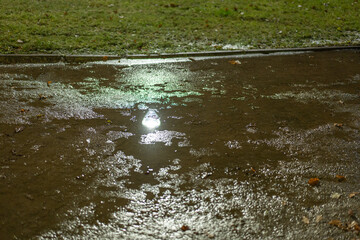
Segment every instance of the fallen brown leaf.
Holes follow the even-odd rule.
[[[48,87],[50,87],[50,85],[52,82],[53,81],[48,81],[47,84]]]
[[[312,186],[316,186],[319,185],[320,181],[319,178],[310,178],[308,182],[308,184]]]
[[[349,224],[348,225],[346,230],[351,231],[355,231],[359,232],[360,231],[360,227],[358,223],[355,221],[353,221]]]
[[[332,193],[330,197],[334,199],[339,199],[341,196],[341,194],[337,193]]]
[[[329,223],[330,225],[335,226],[341,228],[343,228],[343,226],[340,220],[331,220]]]
[[[343,127],[343,124],[341,123],[334,123],[334,127],[341,128]]]
[[[108,60],[108,56],[103,56],[103,61],[107,61]]]
[[[189,228],[187,225],[183,225],[181,228],[182,231],[186,231],[190,229]]]
[[[316,223],[318,223],[323,219],[322,215],[318,215],[317,217],[316,215],[316,221],[315,219]]]
[[[230,60],[229,63],[235,65],[239,65],[242,63],[238,60]]]
[[[359,224],[355,221],[353,221],[350,223],[342,224],[340,220],[333,220],[328,223],[333,226],[334,226],[346,231],[357,231],[358,233],[360,232],[360,228]]]
[[[310,222],[308,218],[304,216],[302,218],[302,222],[306,224],[309,224]]]
[[[336,175],[335,178],[340,182],[347,180],[346,179],[344,176],[340,175]]]
[[[353,198],[354,197],[358,194],[360,194],[360,192],[353,192],[349,194],[349,198]]]
[[[356,223],[356,225],[354,225],[353,229],[354,227],[354,231],[355,230],[359,232],[360,232],[360,228],[359,224]]]

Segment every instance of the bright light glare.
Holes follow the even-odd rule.
[[[156,112],[158,110],[151,109],[150,108],[144,117],[142,121],[142,125],[150,129],[152,129],[156,128],[160,126],[160,117],[158,116]]]

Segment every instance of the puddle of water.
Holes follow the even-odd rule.
[[[195,239],[283,239],[313,238],[315,234],[321,238],[355,238],[356,231],[339,229],[327,223],[336,218],[347,224],[360,215],[359,194],[350,199],[349,194],[360,190],[359,163],[359,127],[359,92],[360,60],[357,51],[336,52],[309,53],[241,59],[241,64],[231,64],[228,59],[213,58],[189,62],[181,61],[158,64],[136,64],[126,67],[120,64],[48,65],[0,66],[0,157],[1,164],[0,173],[0,235],[2,239],[21,238],[54,238]],[[320,178],[320,186],[311,188],[306,181],[314,177]],[[335,179],[336,174],[346,176],[346,181],[340,182]],[[347,214],[350,208],[354,212],[352,217]]]

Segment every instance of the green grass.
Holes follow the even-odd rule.
[[[18,53],[111,54],[148,53],[163,52],[198,51],[223,49],[227,44],[250,48],[273,48],[319,46],[330,45],[360,45],[360,3],[356,0],[334,0],[320,1],[300,0],[296,1],[282,0],[207,0],[179,0],[175,1],[151,0],[0,0],[0,53]]]

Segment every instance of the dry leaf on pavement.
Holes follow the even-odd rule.
[[[360,192],[353,192],[349,194],[349,198],[353,198],[354,197],[358,194],[360,194]]]
[[[189,228],[187,225],[183,225],[181,228],[182,231],[186,231],[190,229]]]
[[[319,178],[310,178],[308,182],[308,184],[312,186],[316,186],[319,185],[320,182],[318,181],[320,181]]]
[[[323,219],[322,215],[318,215],[317,217],[316,215],[316,221],[315,219],[316,223],[318,223]]]
[[[303,215],[302,220],[305,224],[309,224],[310,222],[308,218],[304,216]]]
[[[343,226],[340,220],[332,220],[328,223],[331,225],[341,228],[343,228]]]
[[[238,60],[230,60],[229,63],[235,65],[239,65],[242,63]]]
[[[339,199],[341,196],[341,194],[337,193],[332,193],[330,197],[334,199]]]
[[[346,179],[344,176],[340,175],[336,175],[335,178],[340,182],[347,180]]]

